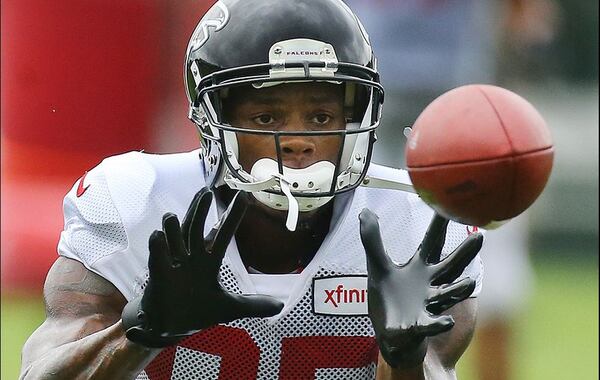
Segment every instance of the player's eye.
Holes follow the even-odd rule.
[[[328,123],[332,120],[332,117],[330,115],[326,114],[317,114],[312,118],[312,122],[316,124],[323,125],[327,124]]]
[[[257,124],[264,126],[272,125],[275,121],[274,117],[272,115],[268,114],[262,114],[253,118],[253,121]]]

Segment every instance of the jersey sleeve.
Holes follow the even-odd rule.
[[[88,269],[103,277],[110,282],[128,299],[133,298],[137,283],[143,280],[146,263],[128,252],[129,240],[122,218],[111,195],[105,172],[105,161],[79,179],[65,197],[63,202],[64,222],[64,229],[61,233],[58,245],[58,255],[79,261]]]

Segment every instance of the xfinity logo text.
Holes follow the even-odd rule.
[[[325,289],[326,297],[325,304],[331,302],[332,306],[337,308],[340,303],[362,303],[366,302],[366,296],[367,290],[354,288],[350,289],[345,289],[343,284],[339,284],[335,289],[329,290]]]
[[[355,275],[353,276],[341,276],[318,278],[313,279],[313,309],[316,314],[333,315],[368,315],[367,302],[367,276],[363,275]]]

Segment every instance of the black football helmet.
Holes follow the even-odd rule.
[[[383,92],[368,35],[354,13],[340,0],[220,0],[210,8],[198,24],[192,35],[186,52],[184,80],[190,105],[189,117],[197,126],[201,136],[203,161],[208,185],[214,187],[226,184],[233,188],[251,192],[260,201],[275,209],[288,210],[288,228],[293,229],[299,212],[313,210],[324,204],[336,194],[354,189],[363,181],[370,162],[376,127],[379,123],[383,101]],[[288,82],[331,82],[344,87],[345,130],[331,131],[274,131],[242,129],[227,123],[223,113],[223,100],[230,88],[238,86],[250,86],[261,88]],[[339,135],[342,142],[335,162],[320,162],[305,169],[291,169],[283,165],[280,142],[286,135]],[[238,162],[238,151],[236,134],[249,133],[271,136],[278,156],[277,161],[267,160],[250,173],[244,170]]]

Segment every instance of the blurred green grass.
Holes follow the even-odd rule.
[[[563,256],[562,260],[552,259],[548,260],[541,254],[534,257],[534,268],[535,272],[534,289],[529,305],[514,326],[515,338],[512,354],[514,375],[514,380],[585,380],[598,379],[598,320],[598,259],[581,259],[571,260],[572,256]],[[477,332],[475,339],[459,363],[458,370],[459,380],[475,380],[473,367],[474,353],[477,342]]]
[[[566,379],[585,380],[598,379],[598,261],[561,262],[554,260],[545,260],[539,257],[534,261],[536,274],[535,289],[528,311],[516,325],[517,339],[513,353],[515,364],[515,380],[521,380],[559,380]],[[39,297],[29,297],[3,296],[1,306],[1,379],[18,379],[21,347],[28,335],[40,324],[44,317],[42,301]],[[459,364],[458,372],[460,380],[474,380],[472,345]]]
[[[0,372],[2,380],[9,380],[18,379],[21,360],[20,355],[22,346],[27,338],[41,323],[45,316],[41,297],[34,297],[27,295],[20,296],[16,295],[4,296],[3,294],[1,304],[0,330],[1,342],[0,358],[1,358]]]

